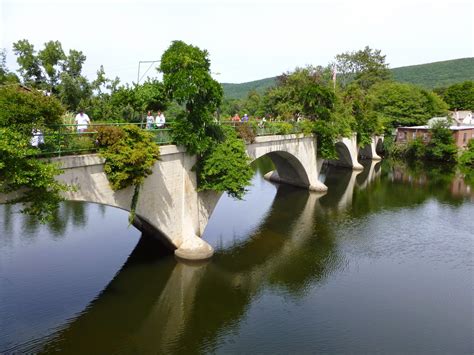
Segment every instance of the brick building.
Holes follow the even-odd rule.
[[[428,143],[431,138],[430,126],[424,125],[425,126],[402,127],[397,128],[396,139],[396,143],[407,143],[417,138],[421,138],[423,142]],[[474,126],[461,126],[451,126],[449,127],[453,134],[454,139],[456,144],[458,148],[464,149],[467,145],[470,139],[474,139]]]

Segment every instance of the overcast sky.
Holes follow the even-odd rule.
[[[59,40],[65,50],[74,49],[81,50],[88,57],[83,71],[90,78],[94,78],[96,70],[103,63],[107,77],[119,76],[123,82],[137,81],[138,61],[158,60],[174,39],[209,50],[212,70],[217,81],[238,83],[272,77],[306,64],[325,65],[339,53],[361,49],[366,45],[381,50],[391,67],[396,67],[473,56],[473,23],[474,5],[472,0],[396,0],[392,1],[374,0],[242,0],[238,1],[142,0],[119,1],[95,0],[70,1],[64,0],[44,1],[0,0],[0,29],[1,47],[7,49],[7,65],[12,70],[17,70],[16,59],[12,50],[12,43],[27,38],[39,51],[48,40]],[[156,70],[150,70],[146,75],[155,76]],[[141,66],[141,75],[147,68],[146,64]]]

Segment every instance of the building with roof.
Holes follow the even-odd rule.
[[[405,144],[415,139],[420,138],[423,142],[427,144],[431,139],[431,125],[424,125],[422,126],[402,127],[398,127],[395,142],[401,144]],[[474,125],[452,125],[448,128],[452,131],[453,137],[458,148],[463,149],[467,147],[469,140],[474,139]]]
[[[474,125],[474,120],[473,116],[472,111],[465,110],[459,111],[455,110],[455,111],[450,112],[451,115],[456,124],[461,125]]]

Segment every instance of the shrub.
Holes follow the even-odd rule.
[[[236,128],[237,132],[237,136],[242,139],[247,143],[253,143],[255,142],[256,132],[250,125],[251,124],[244,123],[242,124],[237,126]]]
[[[224,130],[226,139],[214,146],[204,154],[198,164],[199,191],[206,190],[211,190],[223,192],[226,191],[230,196],[240,199],[246,191],[245,187],[248,186],[253,175],[253,171],[249,164],[249,159],[246,153],[244,142],[238,138],[236,132],[230,127],[225,127]]]
[[[474,139],[471,139],[468,144],[467,150],[464,151],[460,156],[458,161],[461,166],[467,168],[474,169]]]
[[[426,153],[427,152],[426,147],[421,137],[418,137],[407,144],[404,155],[408,157],[408,158],[417,159],[422,159],[425,157]]]
[[[145,177],[152,173],[152,168],[155,162],[159,157],[159,146],[153,142],[153,137],[150,133],[131,125],[120,128],[123,132],[123,138],[108,146],[101,149],[101,154],[106,160],[104,168],[111,186],[115,190],[119,190],[129,186],[140,186]]]
[[[97,129],[97,134],[96,139],[99,147],[103,147],[110,146],[116,143],[124,138],[125,134],[124,130],[119,127],[115,126],[98,126]]]
[[[304,135],[309,135],[313,133],[314,129],[314,122],[309,120],[304,120],[300,122],[299,121],[298,125]]]
[[[291,123],[285,122],[273,122],[270,124],[270,128],[272,128],[273,133],[277,134],[281,134],[284,135],[289,134],[293,132],[293,126]]]

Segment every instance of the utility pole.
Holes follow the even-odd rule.
[[[153,65],[155,63],[160,62],[160,60],[155,60],[151,61],[139,61],[137,77],[137,85],[138,85],[140,81],[143,77],[146,74]],[[143,64],[148,63],[150,63],[150,65],[141,78],[140,75],[140,71],[142,62]]]

